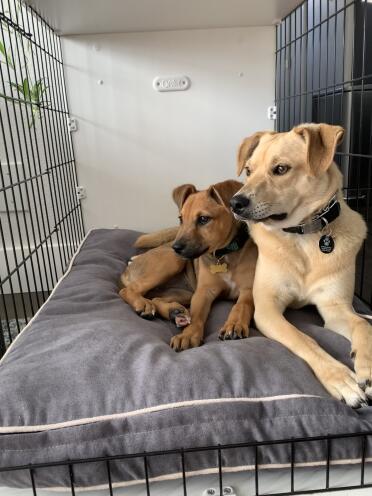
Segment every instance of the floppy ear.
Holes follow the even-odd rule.
[[[341,143],[344,134],[344,130],[342,127],[328,124],[304,124],[294,128],[293,131],[302,137],[307,147],[307,159],[310,169],[314,175],[318,175],[324,172],[329,168],[333,161],[336,148],[339,143]]]
[[[194,185],[190,184],[185,184],[180,186],[179,186],[173,190],[173,199],[178,207],[180,211],[182,207],[187,198],[192,194],[196,193],[197,191]]]
[[[266,132],[256,132],[251,136],[244,139],[240,146],[238,150],[237,163],[237,175],[240,176],[242,172],[246,162],[251,156],[258,145],[261,138]]]
[[[237,181],[233,180],[228,180],[213,185],[209,187],[208,192],[209,196],[210,196],[218,203],[225,207],[229,208],[229,204],[230,200],[234,194],[242,188],[243,184]]]

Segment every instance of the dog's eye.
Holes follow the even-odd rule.
[[[197,220],[197,224],[200,225],[204,225],[208,223],[211,219],[210,217],[206,216],[199,216]]]
[[[179,219],[179,223],[182,224],[183,222],[182,216],[179,216],[178,219]]]
[[[250,176],[251,172],[250,168],[248,167],[245,168],[246,176]]]
[[[273,168],[273,174],[278,175],[283,175],[287,173],[290,169],[290,166],[282,164],[279,164]]]

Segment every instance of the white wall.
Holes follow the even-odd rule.
[[[235,177],[235,159],[237,147],[243,137],[257,130],[272,128],[272,122],[267,119],[266,109],[274,100],[274,27],[250,27],[221,29],[73,36],[63,38],[63,43],[70,113],[78,119],[79,129],[73,136],[80,184],[87,188],[87,199],[83,201],[83,210],[87,227],[123,227],[148,230],[175,224],[177,211],[171,200],[172,188],[185,182],[193,182],[200,188],[223,179]],[[153,90],[152,81],[158,75],[188,75],[193,83],[187,92],[160,93]]]

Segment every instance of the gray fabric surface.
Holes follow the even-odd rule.
[[[177,354],[167,345],[176,330],[172,324],[161,320],[147,321],[141,319],[118,297],[118,280],[127,260],[134,252],[132,245],[139,233],[123,230],[95,230],[88,236],[69,273],[34,321],[20,336],[0,364],[0,427],[15,426],[12,433],[0,435],[0,467],[137,452],[250,441],[372,430],[372,407],[356,411],[330,397],[305,363],[280,345],[265,338],[252,328],[250,338],[240,341],[220,342],[217,338],[219,329],[231,307],[231,302],[216,302],[207,324],[205,345]],[[17,427],[60,423],[80,419],[133,411],[158,405],[205,399],[232,398],[259,398],[296,394],[304,394],[317,396],[250,402],[226,402],[170,408],[134,416],[36,432],[17,432]],[[313,309],[287,312],[289,320],[318,341],[327,351],[350,367],[349,344],[345,339],[323,328],[321,319]],[[106,465],[97,463],[78,465],[73,469],[77,487],[107,482]],[[144,478],[143,459],[111,463],[113,482]],[[67,468],[37,469],[35,475],[37,486],[69,486]],[[181,471],[181,461],[176,456],[150,458],[148,474],[152,477]],[[298,445],[295,456],[298,463],[325,460],[325,442]],[[254,464],[254,452],[250,449],[234,449],[223,454],[223,465],[228,467]],[[289,445],[260,449],[260,463],[288,463]],[[216,452],[188,455],[185,468],[189,471],[216,466]],[[333,459],[348,459],[360,456],[360,442],[337,442],[332,449]],[[28,471],[0,473],[0,485],[30,486]],[[372,455],[372,448],[368,446],[367,457]]]

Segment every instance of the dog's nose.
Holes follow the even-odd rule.
[[[173,250],[178,254],[181,254],[185,247],[185,244],[181,241],[176,241],[172,246]]]
[[[233,211],[234,212],[238,214],[242,212],[243,210],[249,206],[250,200],[244,195],[236,195],[232,197],[230,201],[230,205]]]

